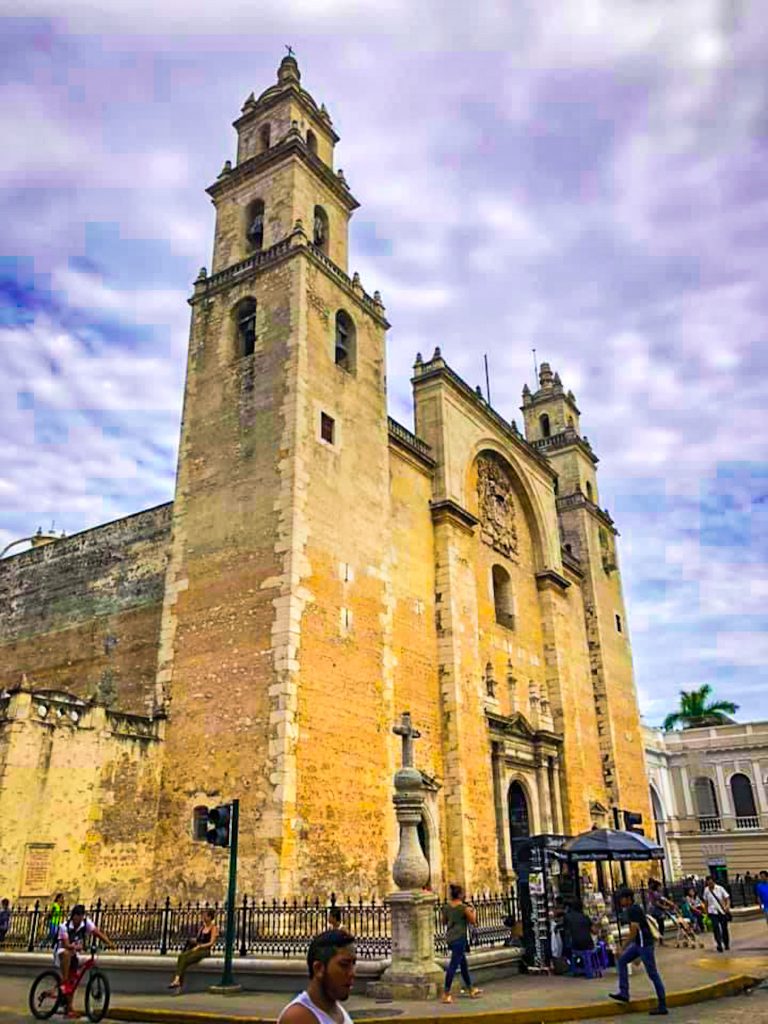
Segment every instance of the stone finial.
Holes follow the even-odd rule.
[[[375,305],[383,307],[383,304],[380,291],[376,289],[373,294],[373,300]]]
[[[337,177],[339,181],[344,187],[349,187],[343,171],[340,167],[337,172]]]
[[[230,160],[226,160],[223,166],[221,171],[218,176],[219,179],[226,176],[232,172],[232,165]]]
[[[567,392],[567,398],[572,402],[575,404],[575,396],[572,390],[570,388]]]
[[[287,56],[283,58],[277,72],[277,79],[279,84],[299,83],[301,78],[299,67],[291,49],[289,47],[289,52]]]
[[[241,109],[241,112],[244,112],[256,106],[255,96],[254,92],[251,92],[246,99]]]
[[[511,428],[514,434],[518,435],[521,433],[520,432],[515,419],[511,419]]]
[[[485,402],[485,400],[481,386],[477,385],[475,389],[475,394],[481,401]]]
[[[442,358],[441,354],[441,350],[439,346],[435,347],[432,359],[434,361]]]
[[[295,220],[293,231],[296,233],[300,233],[305,234],[302,218],[299,218]]]
[[[541,389],[550,389],[553,387],[554,377],[549,362],[542,362],[539,373],[539,381]]]
[[[532,402],[531,391],[527,383],[525,383],[523,387],[522,394],[523,404],[524,406],[529,404]]]
[[[422,366],[423,364],[423,360],[421,352],[417,352],[414,365],[417,366]]]
[[[197,276],[195,280],[195,283],[207,280],[207,268],[204,266],[202,266],[199,271]]]

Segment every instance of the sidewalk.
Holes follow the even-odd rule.
[[[361,996],[352,996],[345,1006],[356,1020],[376,1019],[380,1024],[410,1018],[431,1021],[450,1017],[476,1024],[529,1024],[612,1016],[650,1008],[656,1001],[642,967],[635,967],[631,980],[632,1003],[628,1008],[608,1000],[608,993],[616,989],[616,970],[609,970],[602,979],[592,979],[525,975],[487,984],[483,998],[474,1001],[457,997],[454,1005],[397,1001],[384,1004]],[[711,937],[705,937],[707,949],[681,950],[665,947],[659,951],[659,964],[672,1007],[742,991],[756,980],[768,977],[768,931],[763,920],[737,923],[731,953],[722,955],[709,948]],[[111,1019],[186,1024],[203,1024],[217,1022],[273,1021],[291,997],[284,993],[249,993],[228,997],[199,993],[176,996],[170,993],[166,996],[114,994],[109,1014]],[[0,1010],[11,1010],[11,984],[16,1013],[25,1002],[30,980],[4,977]]]

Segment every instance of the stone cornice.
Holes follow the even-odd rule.
[[[550,568],[536,573],[537,588],[541,590],[549,588],[564,591],[571,586],[570,582],[558,572]]]
[[[521,411],[524,411],[530,407],[549,403],[554,399],[560,398],[571,407],[571,408],[577,415],[581,415],[574,398],[570,396],[568,392],[565,392],[562,386],[557,384],[549,388],[541,388],[533,393],[529,392],[521,407]]]
[[[575,509],[584,508],[594,516],[615,535],[620,535],[608,511],[604,510],[588,499],[582,491],[576,491],[571,494],[556,497],[557,513],[571,511]]]
[[[512,715],[508,716],[486,709],[485,713],[487,725],[492,735],[498,738],[524,740],[537,746],[544,743],[558,747],[563,745],[563,738],[547,730],[536,730],[520,712],[516,712]]]
[[[582,437],[576,431],[573,427],[567,427],[566,429],[549,437],[535,440],[531,443],[537,450],[545,452],[557,451],[567,451],[574,447],[581,451],[594,465],[600,461],[593,451],[590,444]]]
[[[390,326],[384,315],[385,311],[377,293],[373,298],[365,292],[357,278],[351,279],[328,257],[308,241],[303,228],[298,223],[293,232],[268,249],[253,253],[244,259],[210,276],[204,276],[203,270],[194,283],[194,293],[188,301],[193,306],[214,294],[243,281],[300,253],[304,254],[312,262],[327,273],[352,301],[358,305],[386,330]]]
[[[267,90],[252,105],[245,108],[243,112],[232,124],[238,132],[251,121],[257,120],[283,101],[290,94],[300,105],[332,139],[335,144],[340,140],[332,126],[329,116],[325,116],[309,93],[297,83],[290,82],[280,86],[274,86]],[[272,89],[276,90],[270,95]]]
[[[350,213],[359,207],[359,203],[338,176],[318,157],[309,151],[305,141],[298,132],[292,130],[281,141],[264,152],[251,157],[224,171],[214,183],[205,190],[215,200],[219,199],[223,194],[240,185],[255,173],[268,169],[290,157],[298,158],[314,171]]]
[[[429,502],[433,521],[436,525],[443,523],[449,523],[469,534],[474,534],[474,527],[480,522],[474,515],[466,510],[456,502],[450,499]]]
[[[443,380],[478,412],[488,423],[501,432],[505,439],[510,442],[520,453],[532,459],[554,479],[557,475],[545,457],[539,452],[497,412],[445,363],[439,353],[429,362],[417,362],[411,382],[415,389],[430,380]]]

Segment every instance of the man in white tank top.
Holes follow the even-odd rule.
[[[352,1024],[350,1016],[341,1004],[349,997],[355,977],[356,954],[353,935],[343,930],[335,929],[318,934],[310,943],[307,960],[310,981],[306,989],[283,1009],[278,1019],[278,1024]]]

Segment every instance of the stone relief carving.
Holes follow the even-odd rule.
[[[512,557],[517,555],[518,541],[515,520],[516,515],[511,482],[503,466],[496,458],[481,455],[478,459],[478,483],[479,515],[481,526],[481,537],[486,543],[505,556]]]

